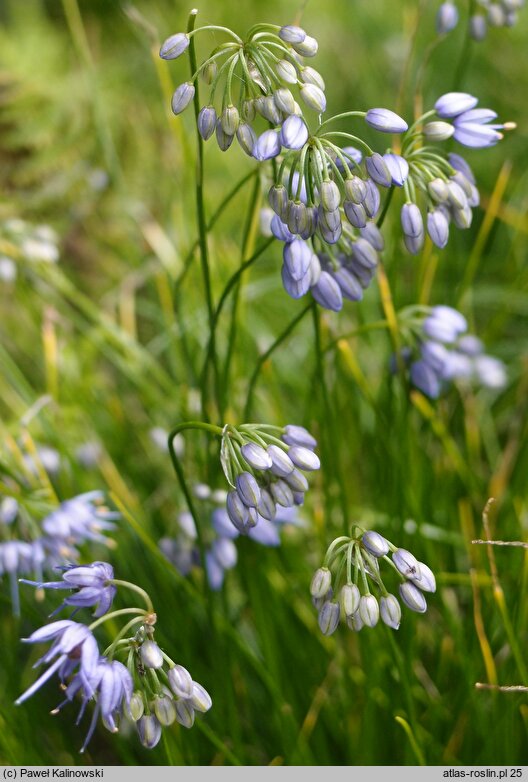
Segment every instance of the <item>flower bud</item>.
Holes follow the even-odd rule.
[[[255,104],[253,99],[247,99],[242,102],[241,113],[242,119],[246,122],[250,123],[254,120],[256,115],[256,111]]]
[[[148,639],[141,644],[139,651],[140,657],[144,667],[156,669],[163,667],[163,655],[157,643],[152,640]]]
[[[408,177],[409,171],[409,164],[402,156],[391,153],[387,153],[382,156],[391,174],[392,184],[398,187],[402,187]]]
[[[404,133],[408,128],[408,124],[397,114],[387,109],[379,108],[374,109],[370,109],[365,116],[365,120],[370,126],[379,131],[389,133]]]
[[[218,72],[218,68],[217,63],[214,61],[206,64],[202,69],[200,73],[202,78],[205,83],[209,85],[213,83],[217,76]]]
[[[221,116],[221,121],[222,127],[225,133],[232,136],[235,134],[240,121],[238,109],[234,105],[227,105],[224,109]]]
[[[293,471],[284,477],[284,480],[292,490],[292,491],[297,492],[301,491],[306,492],[309,487],[308,482],[305,476],[298,469],[294,469]]]
[[[288,149],[302,149],[308,138],[308,130],[303,118],[293,114],[282,123],[280,134],[280,141],[282,145]]]
[[[308,107],[320,113],[324,112],[326,108],[326,98],[322,90],[314,84],[304,84],[300,90],[301,97]]]
[[[231,539],[224,537],[218,537],[213,543],[210,550],[211,555],[224,571],[233,568],[237,562],[237,548]]]
[[[217,119],[215,131],[216,133],[216,139],[219,147],[221,151],[227,151],[233,142],[234,136],[226,134],[222,126],[220,119]]]
[[[284,87],[277,90],[273,93],[273,99],[277,109],[285,114],[289,115],[294,113],[295,103],[292,93],[289,89]]]
[[[306,32],[301,28],[297,26],[292,25],[282,26],[279,31],[278,36],[285,42],[291,44],[297,43],[301,43],[305,40],[306,36]]]
[[[129,702],[124,701],[123,708],[126,715],[131,721],[136,722],[143,716],[144,710],[144,701],[141,692],[135,691],[131,696]]]
[[[192,706],[197,711],[204,713],[210,709],[212,705],[212,700],[209,694],[205,688],[197,682],[193,682],[191,701]]]
[[[373,269],[377,266],[378,260],[378,256],[375,249],[373,247],[365,238],[358,238],[353,244],[352,251],[352,255],[355,261],[366,269]]]
[[[271,159],[280,154],[281,146],[279,135],[276,130],[266,130],[258,137],[253,150],[253,157],[260,162]]]
[[[183,112],[194,98],[195,88],[191,82],[186,82],[179,86],[175,91],[172,97],[171,103],[171,107],[174,114],[177,115]]]
[[[295,66],[291,63],[284,59],[276,63],[275,67],[278,78],[282,81],[288,83],[292,84],[296,84],[297,80],[297,72]]]
[[[237,139],[242,149],[248,156],[253,157],[254,148],[257,140],[256,134],[251,126],[245,122],[241,122],[236,131]]]
[[[401,621],[401,607],[395,595],[389,594],[380,598],[380,612],[382,621],[388,626],[396,630],[398,629]]]
[[[307,208],[306,208],[305,204],[299,201],[293,201],[289,200],[286,211],[287,217],[286,222],[289,229],[293,234],[299,234],[305,231],[308,224]]]
[[[291,487],[282,479],[280,479],[270,485],[270,490],[275,502],[283,507],[291,507],[294,503],[293,493]]]
[[[345,214],[351,225],[357,228],[361,228],[365,226],[367,222],[367,216],[364,208],[362,204],[358,204],[348,200],[345,200],[343,205]]]
[[[379,210],[381,198],[378,190],[373,180],[369,178],[366,182],[366,193],[363,201],[363,205],[367,214],[370,218],[374,218]]]
[[[153,710],[158,720],[162,726],[169,726],[176,720],[176,712],[173,700],[169,696],[156,697],[153,703]]]
[[[277,126],[281,121],[281,114],[274,101],[273,97],[270,95],[268,96],[261,96],[255,99],[254,100],[254,104],[257,111],[262,117]]]
[[[149,714],[141,717],[136,723],[139,737],[142,745],[149,749],[154,748],[160,740],[162,731],[161,726],[156,716]]]
[[[316,570],[312,579],[310,587],[310,593],[313,598],[324,598],[331,586],[331,571],[326,567],[321,567]]]
[[[356,204],[362,204],[367,194],[367,187],[365,182],[359,177],[354,175],[354,176],[347,178],[344,185],[346,198]]]
[[[339,604],[331,601],[326,601],[320,609],[318,616],[318,622],[320,630],[323,634],[328,636],[334,633],[338,626],[340,617],[340,609]]]
[[[304,66],[301,70],[300,78],[302,82],[312,84],[318,87],[323,91],[325,90],[325,83],[323,78],[319,72],[310,66]]]
[[[393,562],[399,572],[407,578],[420,578],[420,568],[418,560],[407,550],[400,548],[391,554]]]
[[[405,203],[401,210],[401,223],[404,235],[409,237],[418,238],[423,234],[424,227],[422,215],[417,205],[413,203]]]
[[[276,214],[280,217],[285,212],[288,202],[288,196],[286,188],[282,185],[273,185],[268,192],[268,199],[271,207]]]
[[[233,490],[228,493],[226,504],[226,509],[229,517],[234,526],[241,532],[245,529],[248,523],[248,510],[246,506],[242,501],[237,491]]]
[[[178,58],[189,46],[189,38],[187,34],[183,33],[178,33],[169,37],[162,45],[159,52],[160,57],[166,60],[170,60]]]
[[[331,273],[333,277],[337,282],[341,290],[343,296],[349,300],[354,301],[360,301],[363,297],[363,290],[358,278],[356,276],[351,270],[343,266],[336,271],[332,271]]]
[[[444,213],[439,209],[429,212],[427,218],[427,231],[433,243],[441,249],[446,246],[449,236],[449,223]]]
[[[380,534],[374,531],[368,531],[363,534],[361,539],[363,546],[372,554],[376,557],[384,557],[389,551],[389,545],[387,540]]]
[[[193,681],[191,676],[187,669],[180,665],[175,665],[169,669],[167,674],[169,685],[174,694],[179,698],[191,698]]]
[[[302,42],[298,42],[292,43],[293,49],[300,55],[304,57],[311,57],[315,56],[318,50],[318,43],[316,39],[307,35]]]
[[[475,107],[478,103],[478,99],[471,95],[466,93],[452,92],[443,95],[435,102],[435,110],[442,119],[455,117],[460,114]]]
[[[454,134],[455,130],[454,126],[449,123],[440,120],[426,123],[423,129],[423,133],[426,138],[431,141],[443,141],[449,139]]]
[[[317,455],[311,450],[302,446],[293,446],[288,450],[288,455],[295,466],[306,471],[314,471],[320,469],[320,461]]]
[[[436,19],[436,29],[438,34],[441,35],[448,33],[458,25],[459,13],[455,4],[449,0],[442,3],[437,12]]]
[[[327,180],[322,182],[320,190],[320,198],[322,207],[325,211],[332,212],[339,207],[341,200],[341,194],[337,185],[333,180]]]
[[[238,494],[246,506],[256,508],[260,501],[260,488],[255,478],[250,472],[245,471],[236,476],[236,489]]]
[[[456,181],[450,180],[447,186],[449,193],[448,199],[451,205],[456,209],[464,209],[468,204],[467,197],[462,188]]]
[[[306,428],[296,425],[287,425],[284,429],[284,434],[281,436],[284,442],[289,445],[300,445],[312,449],[312,450],[317,447],[317,441]]]
[[[359,607],[360,599],[360,593],[356,584],[346,584],[341,588],[340,595],[340,601],[343,612],[347,618],[347,619],[355,614]]]
[[[276,515],[276,506],[274,501],[270,493],[267,489],[261,489],[261,499],[259,504],[257,508],[258,513],[265,519],[269,520],[273,520]]]
[[[452,211],[452,215],[453,221],[458,228],[463,229],[467,229],[471,226],[472,218],[472,209],[467,205],[461,209],[456,209],[456,208]]]
[[[354,632],[358,632],[363,628],[364,624],[358,609],[352,616],[348,616],[346,620],[347,621],[347,625],[350,629],[356,631]]]
[[[297,280],[293,278],[288,270],[287,266],[283,263],[281,270],[281,275],[283,286],[288,295],[295,299],[299,299],[307,293],[311,285],[311,279],[310,270],[304,276]]]
[[[487,12],[487,16],[488,22],[491,27],[501,27],[505,25],[506,16],[505,12],[501,6],[495,3],[488,6]]]
[[[427,604],[422,592],[412,583],[407,581],[399,585],[399,590],[401,598],[407,607],[416,612],[423,613],[427,610]]]
[[[470,35],[473,40],[480,41],[484,39],[486,35],[487,31],[487,25],[486,18],[481,14],[475,14],[470,16],[469,23],[469,31]]]
[[[283,259],[290,275],[295,280],[299,280],[304,277],[309,269],[312,255],[312,251],[307,243],[301,239],[294,239],[294,241],[286,244],[283,250]]]
[[[384,247],[384,240],[380,230],[374,222],[368,221],[364,227],[360,229],[361,236],[379,252],[383,251]]]
[[[436,591],[436,582],[435,577],[431,569],[423,562],[419,562],[420,577],[411,579],[412,583],[420,589],[420,590],[433,593]]]
[[[443,203],[448,199],[449,195],[449,191],[446,183],[443,179],[439,178],[435,178],[428,183],[427,188],[429,194],[431,198],[439,203]]]
[[[208,106],[202,108],[199,113],[197,120],[198,129],[203,140],[208,140],[213,134],[215,130],[217,119],[217,115],[214,106]]]
[[[378,184],[385,187],[390,187],[392,182],[392,177],[389,169],[384,159],[380,154],[376,152],[365,158],[365,163],[367,171],[372,180]]]
[[[195,714],[193,706],[189,700],[180,700],[175,702],[176,718],[179,724],[189,729],[194,725]]]
[[[250,442],[244,444],[241,448],[241,453],[246,462],[252,467],[257,470],[266,470],[271,468],[272,464],[272,460],[266,449],[254,442]]]
[[[359,608],[358,610],[361,618],[365,626],[373,627],[378,623],[380,612],[380,610],[378,602],[374,596],[371,594],[360,596]]]
[[[343,299],[341,290],[338,284],[328,272],[322,271],[317,284],[313,286],[311,290],[314,298],[320,305],[327,309],[334,311],[341,311],[343,304]]]
[[[275,445],[271,445],[266,449],[272,461],[271,472],[280,477],[284,477],[293,471],[294,465],[287,453],[281,448]]]
[[[321,232],[324,231],[331,233],[340,232],[341,226],[341,217],[339,209],[337,208],[331,211],[326,211],[320,204],[317,211],[317,226]],[[330,243],[335,243],[330,240],[326,240]]]

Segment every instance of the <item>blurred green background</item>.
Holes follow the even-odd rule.
[[[493,585],[486,551],[470,542],[483,536],[480,511],[493,495],[492,535],[503,540],[524,540],[527,528],[528,278],[526,239],[528,228],[526,13],[515,28],[492,31],[481,44],[467,43],[465,2],[459,27],[431,50],[437,2],[374,0],[307,2],[301,23],[320,43],[315,65],[325,78],[330,113],[385,105],[410,119],[417,99],[426,109],[456,85],[519,126],[497,148],[467,152],[483,198],[470,231],[453,231],[447,249],[411,257],[402,250],[397,208],[387,217],[385,261],[396,309],[417,302],[460,306],[488,350],[507,362],[509,383],[501,394],[453,390],[434,405],[407,394],[387,371],[392,346],[385,330],[340,341],[324,355],[329,404],[325,405],[314,355],[312,324],[306,318],[262,369],[252,408],[254,421],[305,424],[318,436],[323,464],[303,511],[304,526],[286,531],[281,549],[270,550],[242,540],[237,568],[228,574],[224,590],[207,601],[199,568],[186,580],[157,552],[158,539],[176,530],[176,514],[185,507],[167,455],[154,446],[149,432],[197,416],[198,376],[208,333],[198,258],[180,283],[186,257],[196,237],[194,193],[195,141],[191,111],[174,118],[169,111],[171,90],[188,77],[186,58],[167,64],[157,59],[160,42],[185,27],[189,8],[178,2],[137,2],[5,0],[0,7],[0,254],[7,253],[5,223],[15,218],[52,227],[59,237],[60,259],[56,265],[17,259],[17,280],[0,282],[0,401],[3,460],[15,458],[17,446],[50,445],[62,458],[57,475],[27,476],[32,491],[50,484],[60,500],[99,487],[128,511],[120,523],[115,551],[91,550],[90,557],[111,560],[118,577],[135,581],[150,591],[158,612],[157,641],[213,694],[213,709],[190,731],[172,725],[156,749],[148,753],[126,727],[114,737],[100,725],[85,756],[77,754],[85,733],[74,725],[75,704],[54,717],[47,715],[61,697],[52,683],[19,708],[12,702],[32,680],[36,651],[19,643],[45,621],[57,601],[37,602],[30,588],[23,593],[22,620],[13,618],[6,580],[1,588],[0,761],[24,764],[201,764],[239,762],[246,764],[527,764],[527,694],[476,690],[475,682],[526,685],[528,568],[525,548],[495,550],[501,591]],[[353,520],[375,528],[431,565],[440,584],[424,617],[406,612],[396,635],[383,626],[355,635],[342,626],[332,638],[321,637],[307,587],[331,540]],[[244,278],[226,420],[241,423],[249,378],[260,356],[304,305],[287,298],[280,281],[281,248],[275,243]],[[239,265],[247,187],[220,218],[210,238],[214,300]],[[289,24],[299,17],[297,3],[228,2],[200,5],[198,22],[228,25],[240,34],[257,21]],[[206,203],[209,216],[252,163],[236,146],[223,155],[212,141],[206,146]],[[382,315],[375,284],[360,305],[348,304],[340,315],[323,313],[325,345]],[[206,471],[203,438],[185,437],[187,478],[224,487],[220,470]],[[102,447],[97,465],[86,469],[75,456],[79,445],[94,440]],[[230,323],[228,306],[219,325],[219,353],[225,355]],[[197,48],[204,57],[216,38],[203,35]]]

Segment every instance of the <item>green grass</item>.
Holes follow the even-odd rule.
[[[448,248],[411,257],[402,251],[397,208],[387,216],[385,266],[396,311],[415,302],[460,306],[489,351],[507,362],[509,383],[501,394],[452,390],[436,404],[408,391],[387,371],[392,345],[387,328],[356,330],[385,318],[376,283],[359,306],[348,303],[338,316],[319,309],[318,337],[309,311],[259,369],[251,405],[251,421],[305,424],[318,437],[322,462],[303,510],[304,526],[286,529],[280,550],[269,550],[243,539],[238,545],[239,563],[220,594],[208,595],[199,568],[186,580],[158,553],[157,540],[172,531],[185,502],[168,457],[153,446],[148,431],[200,417],[199,382],[209,335],[199,256],[193,252],[186,275],[180,278],[197,235],[194,195],[195,141],[191,111],[175,119],[168,111],[171,89],[187,77],[187,62],[163,63],[155,57],[159,41],[185,26],[188,7],[163,0],[137,2],[134,8],[98,2],[50,1],[6,2],[0,36],[1,165],[0,254],[9,252],[1,227],[8,217],[52,225],[61,237],[61,259],[57,266],[19,261],[16,283],[0,283],[0,359],[1,461],[21,471],[17,445],[46,444],[60,451],[62,467],[56,477],[26,475],[25,501],[39,519],[52,501],[101,487],[124,512],[113,550],[86,549],[85,559],[110,559],[119,578],[134,581],[150,592],[158,614],[157,641],[212,693],[213,707],[190,732],[173,725],[155,750],[145,751],[127,726],[115,737],[99,726],[85,756],[78,754],[87,726],[75,727],[76,703],[50,717],[62,694],[52,682],[20,708],[12,702],[33,679],[37,650],[18,642],[43,623],[57,603],[51,595],[39,604],[30,588],[23,588],[21,619],[12,618],[7,579],[1,582],[0,761],[23,764],[445,764],[527,764],[527,694],[476,690],[475,682],[526,685],[528,578],[526,548],[494,550],[502,594],[493,583],[486,549],[470,542],[484,536],[481,514],[488,497],[496,497],[490,528],[495,539],[526,540],[528,315],[526,125],[526,18],[513,29],[492,31],[486,41],[470,48],[461,86],[519,126],[496,149],[468,152],[484,201],[469,232],[452,231]],[[432,35],[436,2],[314,2],[307,5],[302,22],[320,40],[316,66],[325,76],[330,111],[386,105],[411,117],[416,74]],[[397,634],[382,626],[355,635],[343,626],[329,639],[320,634],[307,589],[330,541],[354,522],[376,529],[427,562],[437,575],[438,589],[423,617],[405,611]],[[224,390],[224,417],[214,423],[242,423],[252,374],[261,357],[306,305],[286,297],[280,281],[281,249],[275,241],[241,277],[234,349],[231,329],[232,295],[219,316],[216,346],[221,367],[232,348],[231,374]],[[264,243],[249,208],[254,178],[249,178],[216,222],[208,240],[214,306],[239,265]],[[205,147],[205,205],[208,219],[253,164],[235,147],[223,156],[211,141]],[[240,33],[256,21],[292,22],[296,4],[208,3],[197,19],[231,26]],[[434,50],[424,78],[424,106],[451,88],[465,42],[462,26]],[[199,432],[185,433],[186,480],[224,487],[219,461]],[[91,439],[101,443],[102,455],[97,468],[82,468],[74,456],[78,445]],[[418,7],[422,12],[406,89],[398,106],[398,93]],[[109,176],[104,190],[89,185],[95,171]],[[263,169],[259,178],[265,195],[271,174]],[[216,419],[213,392],[206,413]]]

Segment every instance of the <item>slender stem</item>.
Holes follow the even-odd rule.
[[[134,617],[120,630],[118,634],[104,652],[103,656],[112,658],[115,651],[121,640],[128,631],[136,624],[143,621],[143,617]],[[126,640],[121,643],[126,643],[129,641]]]
[[[154,611],[153,605],[150,597],[147,592],[140,587],[130,582],[124,580],[114,579],[109,579],[107,583],[117,586],[121,586],[129,589],[141,595],[146,603],[148,613],[153,613]]]
[[[149,612],[145,611],[145,609],[133,608],[124,608],[109,613],[104,615],[89,625],[88,629],[91,630],[95,629],[96,627],[109,620],[123,615],[132,614],[140,615],[145,618]]]
[[[240,297],[241,285],[241,275],[239,275],[235,288],[232,307],[228,344],[223,373],[223,381],[222,388],[227,389],[229,385],[229,377],[236,339],[238,310]],[[256,176],[248,207],[242,240],[242,246],[240,260],[243,267],[252,237],[252,228],[254,224],[256,211],[258,207],[260,195],[260,181],[258,176]],[[224,398],[222,394],[220,410],[222,415]]]
[[[260,357],[249,381],[248,390],[244,412],[244,420],[249,420],[251,416],[251,411],[254,389],[259,375],[263,365],[270,357],[273,353],[291,333],[297,325],[312,308],[312,303],[310,303],[289,323],[285,329],[266,351]]]
[[[204,195],[203,191],[204,171],[203,140],[198,130],[198,117],[200,110],[200,104],[198,80],[195,84],[194,104],[195,122],[197,146],[196,185],[195,193],[198,223],[200,255],[210,330],[212,335],[214,314],[209,265],[207,238],[207,226],[205,216]],[[196,70],[197,62],[193,35],[191,36],[189,46],[189,57],[191,76]],[[205,420],[209,420],[207,409],[207,386],[203,385],[201,391],[201,398],[202,414]],[[196,20],[197,10],[193,9],[189,15],[187,33],[192,33]],[[214,339],[214,334],[211,349],[212,361],[216,378],[218,381],[218,369]]]
[[[274,241],[274,237],[270,237],[251,257],[241,265],[228,281],[220,298],[214,314],[213,330],[211,333],[201,374],[201,384],[205,383],[209,364],[212,353],[212,346],[219,318],[229,294],[236,285],[243,272],[251,266]]]
[[[317,133],[323,128],[327,125],[335,121],[343,118],[354,117],[366,117],[366,112],[362,111],[349,111],[347,112],[341,113],[329,118],[322,123],[318,128]]]

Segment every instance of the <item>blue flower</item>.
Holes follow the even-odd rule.
[[[35,693],[54,673],[58,673],[62,680],[78,666],[80,674],[88,679],[93,678],[99,658],[99,652],[97,643],[92,633],[85,625],[69,620],[59,620],[43,627],[36,631],[28,638],[22,640],[27,643],[40,643],[54,640],[52,646],[34,666],[51,661],[56,658],[49,668],[15,701],[17,705],[21,704]]]
[[[78,590],[64,600],[62,604],[54,613],[59,611],[65,606],[73,606],[77,608],[96,606],[95,617],[100,617],[110,609],[117,590],[115,586],[108,583],[114,576],[114,571],[112,566],[104,562],[95,562],[89,565],[68,565],[61,568],[64,572],[60,582],[39,582],[22,579],[23,583],[29,584],[44,589],[74,589]]]

